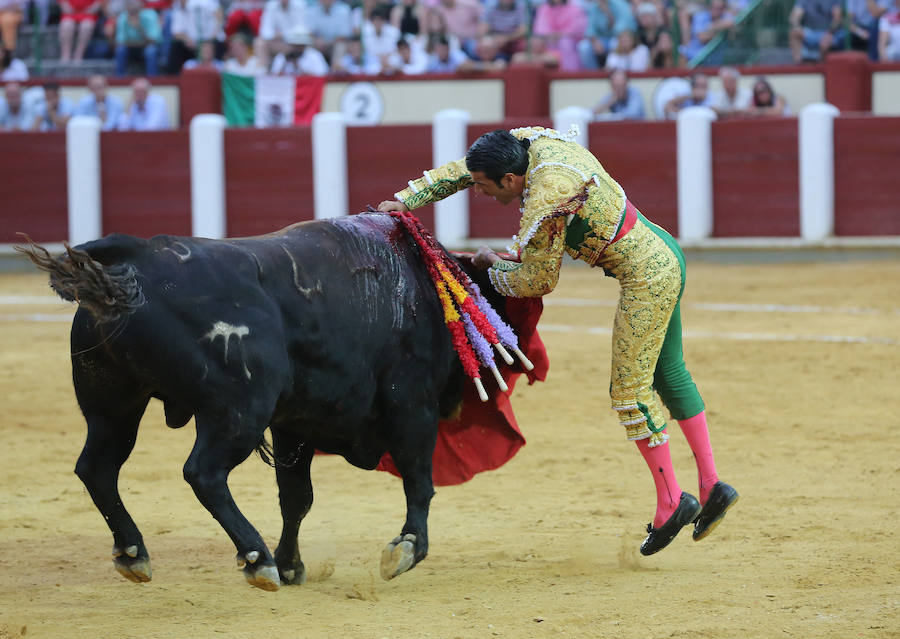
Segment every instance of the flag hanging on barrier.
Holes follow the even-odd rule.
[[[310,124],[314,115],[320,110],[325,81],[325,77],[309,76],[246,76],[224,73],[222,77],[223,112],[229,126],[277,127]]]

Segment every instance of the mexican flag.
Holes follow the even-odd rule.
[[[320,111],[325,78],[312,76],[246,76],[222,73],[223,110],[228,126],[274,127],[310,124],[314,115]]]

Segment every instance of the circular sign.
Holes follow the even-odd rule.
[[[347,86],[341,97],[340,104],[340,110],[349,125],[373,125],[381,123],[384,113],[384,100],[378,88],[372,82],[354,82]]]

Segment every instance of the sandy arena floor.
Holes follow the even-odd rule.
[[[86,432],[72,389],[68,351],[69,304],[56,300],[39,274],[0,274],[0,384],[5,402],[0,434],[0,638],[27,636],[73,639],[246,637],[449,638],[519,637],[864,638],[900,637],[900,505],[900,260],[776,264],[718,264],[691,260],[683,308],[687,362],[707,402],[720,475],[739,489],[743,498],[710,538],[695,544],[686,530],[662,553],[646,559],[637,550],[654,507],[652,480],[635,446],[626,441],[607,402],[610,330],[617,283],[585,268],[566,266],[558,289],[547,299],[541,330],[552,360],[548,382],[517,388],[513,403],[528,444],[507,466],[458,487],[437,489],[430,516],[431,555],[414,570],[388,583],[378,577],[380,549],[399,532],[405,511],[401,482],[390,475],[355,469],[339,458],[317,458],[312,467],[317,499],[300,532],[310,582],[271,593],[249,587],[235,567],[233,546],[182,479],[181,468],[194,439],[191,425],[175,432],[164,426],[160,404],[152,403],[120,482],[123,498],[143,533],[153,561],[153,582],[138,586],[117,575],[110,562],[111,535],[73,471]],[[280,525],[273,471],[253,456],[232,474],[231,486],[238,504],[274,549]],[[696,492],[696,475],[689,449],[676,426],[672,431],[674,462],[683,488]]]

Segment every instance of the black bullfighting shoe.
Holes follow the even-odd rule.
[[[710,534],[724,517],[728,509],[734,505],[739,499],[739,494],[735,489],[726,483],[719,481],[714,486],[710,493],[706,503],[695,520],[693,535],[694,541],[698,541]]]
[[[646,556],[651,555],[665,548],[675,537],[682,528],[696,519],[701,510],[700,504],[696,498],[686,492],[682,492],[679,505],[667,521],[658,528],[653,528],[652,524],[647,525],[648,535],[640,547],[640,553]]]

